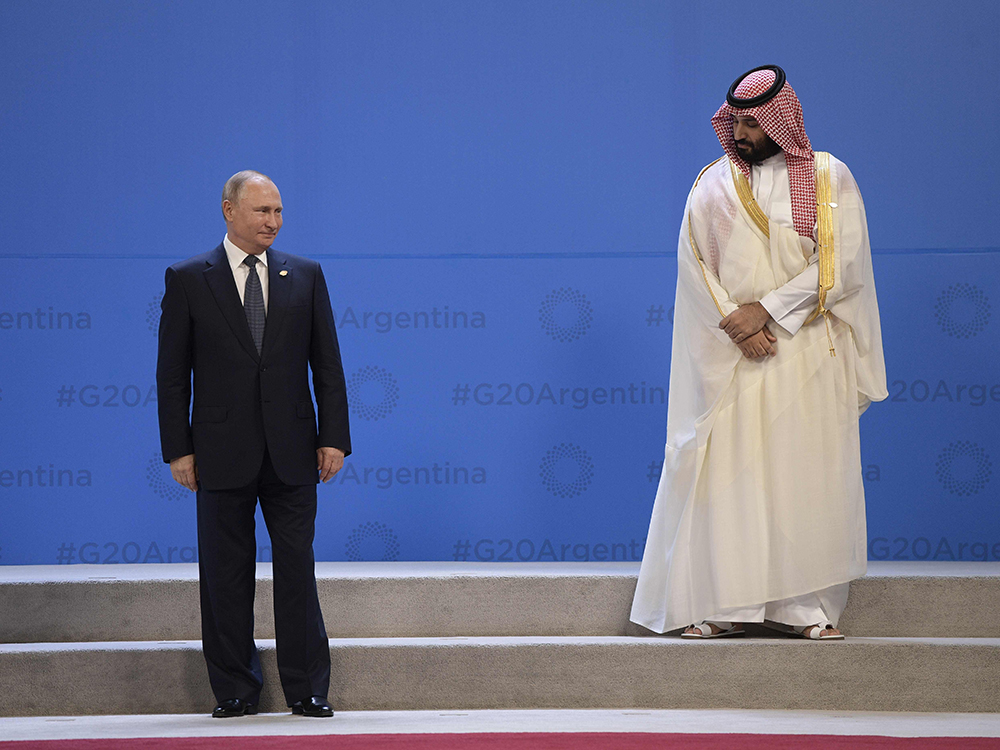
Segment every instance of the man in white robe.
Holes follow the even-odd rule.
[[[789,626],[804,637],[824,640],[842,637],[836,627],[847,600],[848,582],[866,574],[866,526],[858,422],[866,406],[887,396],[880,328],[863,200],[848,168],[829,154],[812,151],[796,95],[778,66],[763,66],[739,78],[712,122],[727,155],[704,169],[690,192],[680,236],[665,457],[631,614],[631,620],[659,633],[687,627],[683,636],[701,638],[743,634],[743,623],[768,621]]]

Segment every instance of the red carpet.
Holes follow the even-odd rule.
[[[398,734],[197,738],[98,739],[0,742],[0,750],[403,750],[581,750],[786,750],[808,748],[906,750],[1000,750],[1000,738],[935,737],[909,738],[870,736],[812,735],[607,733],[474,733],[470,734]]]

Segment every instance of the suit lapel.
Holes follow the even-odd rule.
[[[267,252],[268,272],[268,293],[267,320],[262,347],[262,355],[267,353],[278,337],[287,307],[293,280],[292,270],[287,261],[287,257],[281,253],[268,248]]]
[[[256,362],[260,360],[251,335],[234,277],[223,245],[220,244],[212,254],[208,262],[209,266],[204,272],[205,279],[216,300],[223,315],[239,341]]]

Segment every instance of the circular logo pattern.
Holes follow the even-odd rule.
[[[540,476],[543,484],[555,497],[570,498],[582,494],[592,482],[594,473],[594,463],[585,450],[575,444],[563,443],[548,451],[543,458],[540,467]]]
[[[958,441],[950,444],[940,453],[935,465],[937,478],[948,491],[959,496],[969,496],[979,493],[990,480],[992,473],[992,463],[988,454],[976,443],[969,441]]]
[[[593,320],[593,307],[582,292],[569,288],[561,288],[551,292],[543,299],[539,312],[539,320],[545,333],[557,341],[568,342],[581,338],[590,328]],[[564,315],[565,310],[569,311],[568,319],[560,320]]]
[[[367,522],[354,529],[350,534],[345,545],[347,560],[352,561],[392,561],[398,559],[400,548],[398,538],[392,530],[384,524],[376,522]]]
[[[147,464],[146,473],[148,483],[153,492],[165,500],[172,501],[180,501],[190,492],[174,481],[167,465],[163,461],[160,454],[154,454]]]
[[[147,307],[145,317],[149,330],[155,334],[158,333],[159,324],[161,313],[161,308],[162,294],[157,294],[153,300]]]
[[[398,382],[386,369],[371,365],[360,369],[349,377],[347,385],[348,397],[351,413],[364,420],[375,421],[388,417],[399,400],[399,391]],[[377,395],[373,398],[372,389],[377,390],[381,385],[381,400]]]
[[[991,318],[991,304],[986,294],[976,286],[965,283],[957,283],[945,289],[939,296],[934,309],[937,322],[947,335],[958,338],[967,339],[975,336],[986,328]]]

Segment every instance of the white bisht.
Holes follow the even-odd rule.
[[[866,525],[858,420],[869,403],[887,397],[879,320],[864,207],[859,190],[846,164],[817,152],[820,303],[816,314],[793,337],[772,323],[777,355],[758,361],[746,359],[717,324],[740,305],[757,301],[804,270],[815,248],[813,241],[769,220],[757,206],[741,174],[724,158],[705,168],[689,195],[680,235],[665,457],[630,619],[658,633],[676,629],[731,608],[749,607],[818,591],[860,577],[866,572]]]

